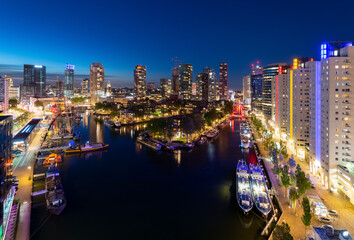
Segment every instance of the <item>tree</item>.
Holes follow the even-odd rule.
[[[155,118],[150,120],[147,126],[148,131],[149,131],[154,134],[159,135],[161,136],[165,134],[165,130],[167,129],[168,123],[166,119],[160,118]]]
[[[293,158],[289,158],[288,163],[291,168],[294,168],[296,165],[296,163],[294,159]]]
[[[281,171],[281,182],[285,189],[285,194],[286,194],[287,194],[287,190],[290,185],[291,185],[291,181],[289,173],[289,169],[288,165],[284,165],[284,166]],[[283,195],[285,196],[287,196],[285,195]]]
[[[16,108],[19,102],[18,99],[14,98],[11,98],[9,101],[10,108]]]
[[[226,101],[223,109],[224,114],[232,114],[233,112],[233,102],[231,101]]]
[[[306,227],[310,226],[312,217],[311,212],[311,208],[309,199],[306,197],[304,197],[302,203],[302,205],[304,212],[303,216],[301,218],[302,221],[305,226],[305,233],[306,231]]]
[[[311,184],[310,180],[306,177],[305,173],[300,169],[301,170],[297,169],[295,176],[296,182],[296,186],[298,190],[298,194],[300,198],[307,190],[311,189]]]
[[[181,128],[184,133],[186,133],[187,137],[187,141],[188,143],[189,134],[192,134],[194,131],[194,123],[192,118],[188,116],[187,116],[185,117],[184,117],[181,124]]]
[[[283,222],[281,223],[283,224],[276,226],[273,232],[273,240],[293,240],[293,238],[291,234],[290,233],[290,227],[287,223]]]
[[[35,107],[41,107],[43,111],[44,106],[43,102],[39,100],[38,100],[34,103]]]
[[[291,201],[294,211],[295,214],[296,206],[296,201],[299,197],[298,193],[295,188],[291,188],[289,192],[289,200]]]

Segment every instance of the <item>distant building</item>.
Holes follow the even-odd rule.
[[[64,93],[66,97],[71,98],[74,96],[74,69],[75,67],[76,66],[67,64],[66,66],[65,73],[65,79],[64,84],[65,88],[64,89]]]
[[[13,76],[11,75],[5,75],[5,79],[9,80],[8,81],[8,84],[9,88],[13,87]]]
[[[112,95],[111,87],[111,83],[108,81],[106,88],[106,95],[107,97]]]
[[[190,100],[191,99],[192,89],[193,70],[193,66],[190,64],[180,64],[179,67],[178,72],[179,70],[179,94],[182,98],[186,100]]]
[[[244,105],[249,106],[251,105],[251,76],[249,75],[243,77],[243,101]]]
[[[198,74],[196,79],[197,81],[197,100],[199,101],[208,102],[209,98],[209,94],[208,83],[209,80],[208,73],[204,73],[204,72]]]
[[[13,123],[12,116],[0,116],[0,184],[0,232],[0,239],[4,238],[5,231],[9,223],[9,216],[13,201],[14,197],[16,191],[11,179],[12,175],[12,145]]]
[[[5,113],[7,113],[9,109],[9,89],[8,85],[9,85],[8,79],[4,78],[0,76],[0,112]]]
[[[192,84],[192,99],[195,100],[197,93],[197,84],[198,83],[194,82]]]
[[[21,90],[21,100],[29,100],[30,97],[45,97],[46,95],[46,67],[41,65],[24,65],[24,81],[22,85],[20,86]]]
[[[137,65],[134,70],[134,90],[135,98],[138,100],[140,100],[146,97],[146,66]]]
[[[217,84],[216,75],[214,69],[207,67],[205,69],[204,67],[203,73],[206,73],[208,77],[208,102],[213,102],[217,100]]]
[[[13,86],[9,88],[9,99],[14,99],[14,98],[19,100],[20,98],[20,87],[18,86]]]
[[[224,62],[225,63],[220,63],[219,68],[219,77],[220,81],[219,86],[220,99],[223,100],[228,98],[228,63]]]
[[[175,94],[179,94],[179,72],[177,67],[176,67],[172,69],[172,80],[171,84],[172,88],[172,93]]]
[[[99,97],[103,95],[104,93],[104,80],[105,78],[104,73],[104,69],[101,63],[92,63],[90,66],[90,84],[91,101],[92,103],[96,103],[98,101]]]
[[[160,85],[161,93],[162,97],[169,97],[171,95],[172,91],[172,83],[171,79],[160,79]]]
[[[152,82],[148,82],[150,83],[147,83],[147,90],[152,90],[156,89],[156,87],[155,83]]]
[[[59,97],[64,97],[64,84],[63,82],[59,80],[59,76],[57,76],[56,85],[56,96]]]
[[[88,78],[84,78],[82,81],[81,85],[82,87],[82,93],[85,94],[89,93],[90,91],[90,82]]]

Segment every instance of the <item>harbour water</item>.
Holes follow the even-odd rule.
[[[136,136],[143,126],[123,127],[119,130],[111,129],[101,123],[95,122],[94,117],[84,113],[82,122],[78,128],[81,132],[83,141],[103,141],[110,144],[110,150],[82,155],[65,156],[62,163],[59,167],[67,200],[66,209],[58,216],[48,216],[45,210],[45,206],[32,208],[31,239],[41,240],[48,239],[52,240],[61,239],[152,239],[156,240],[177,239],[263,239],[260,234],[265,224],[264,220],[251,211],[246,217],[236,202],[235,188],[236,184],[235,170],[238,160],[243,157],[240,147],[239,124],[238,120],[234,120],[221,130],[220,135],[212,141],[196,147],[189,152],[183,150],[174,153],[162,152],[157,152],[135,142]]]

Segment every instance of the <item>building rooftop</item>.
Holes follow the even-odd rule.
[[[13,139],[13,143],[22,143],[26,140],[33,130],[41,120],[42,119],[37,118],[35,119],[33,119],[22,129],[17,134]]]
[[[4,121],[2,120],[6,119],[10,117],[12,117],[12,115],[1,115],[0,117],[0,121]]]

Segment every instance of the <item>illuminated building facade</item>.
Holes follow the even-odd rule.
[[[92,63],[90,66],[90,85],[91,101],[92,103],[96,103],[98,100],[98,98],[104,94],[104,81],[105,77],[104,73],[104,69],[101,63]]]
[[[0,190],[0,239],[3,239],[5,233],[9,222],[9,217],[15,192],[15,187],[13,186],[11,178],[12,174],[12,143],[13,127],[13,123],[12,116],[0,116],[0,183],[1,181]]]
[[[67,97],[72,98],[74,95],[74,69],[75,67],[76,66],[67,64],[66,67],[64,77],[65,75],[64,86],[64,95]]]
[[[82,93],[85,94],[89,93],[90,91],[90,82],[88,78],[84,78],[86,79],[83,79],[81,84],[82,88]]]
[[[108,81],[106,88],[106,96],[108,97],[112,95],[111,87],[111,83]]]
[[[134,73],[134,90],[135,98],[138,100],[145,98],[146,94],[146,89],[147,91],[146,84],[146,66],[137,65],[135,68]]]
[[[161,94],[163,98],[169,97],[171,95],[172,91],[172,83],[171,79],[160,79],[160,84]]]
[[[273,108],[272,103],[272,85],[273,77],[279,74],[286,73],[288,68],[290,67],[288,64],[284,63],[276,63],[278,64],[274,64],[268,65],[263,68],[262,85],[262,108],[263,114],[265,118],[271,120],[272,118],[272,112]]]
[[[288,128],[289,114],[289,109],[290,105],[289,98],[290,87],[289,74],[280,74],[273,77],[272,88],[273,95],[274,109],[272,119],[273,117],[276,128],[276,134],[279,135],[282,140],[287,140],[287,133],[289,132]]]
[[[243,101],[244,105],[249,106],[251,105],[251,76],[249,75],[243,77]]]
[[[207,73],[199,73],[197,76],[196,81],[197,79],[197,100],[199,101],[208,102],[209,97],[208,84],[209,79]]]
[[[20,88],[21,96],[21,100],[29,100],[30,97],[45,97],[46,95],[46,67],[41,65],[24,65],[24,81]]]
[[[229,99],[228,98],[228,63],[224,62],[219,64],[219,77],[220,81],[219,86],[219,95],[221,100]]]
[[[176,67],[172,69],[172,93],[175,94],[179,94],[179,72],[177,67]]]
[[[0,76],[0,113],[7,113],[9,109],[9,82],[7,78],[4,78]]]
[[[263,67],[260,66],[258,60],[256,64],[252,64],[251,73],[251,105],[253,110],[262,111],[262,92],[263,72]]]
[[[354,143],[353,122],[352,116],[354,115],[352,104],[354,102],[354,98],[352,86],[354,86],[354,48],[351,42],[329,42],[321,45],[321,167],[323,170],[321,177],[322,182],[327,188],[334,187],[345,194],[349,193],[348,188],[353,186],[346,186],[344,181],[340,181],[342,176],[338,177],[338,170],[337,166],[340,165],[348,169],[353,169],[353,157],[352,155]],[[353,195],[348,198],[353,198]]]
[[[214,69],[210,68],[211,67],[206,67],[205,69],[204,67],[203,73],[207,74],[208,78],[208,102],[213,102],[217,100],[217,84],[216,75]]]
[[[179,95],[185,100],[190,100],[191,98],[192,92],[192,88],[193,70],[193,66],[190,64],[180,64],[179,67],[178,71],[179,73]]]

